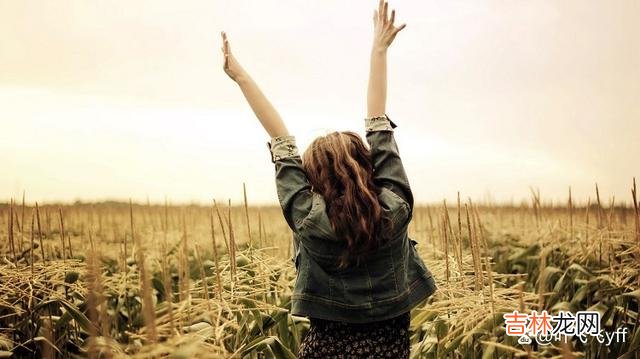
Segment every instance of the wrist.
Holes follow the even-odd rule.
[[[237,75],[235,79],[234,79],[236,83],[240,86],[243,86],[249,83],[251,79],[250,78],[246,73],[242,73],[242,74]]]
[[[371,53],[373,55],[386,55],[387,49],[387,47],[381,44],[374,44],[372,48]]]

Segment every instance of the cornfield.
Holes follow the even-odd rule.
[[[65,205],[31,203],[22,198],[0,205],[0,318],[0,357],[51,358],[89,357],[96,358],[153,358],[169,356],[177,358],[293,358],[309,326],[308,319],[289,315],[291,291],[296,276],[293,265],[291,235],[278,206],[249,206],[245,189],[244,203],[212,202],[210,206],[106,202]],[[457,202],[415,206],[409,237],[418,241],[417,249],[437,280],[438,292],[411,312],[411,358],[636,358],[640,356],[640,216],[634,179],[629,204],[603,199],[596,185],[593,199],[573,199],[569,190],[566,203],[544,202],[538,191],[532,190],[531,200],[516,204],[476,203],[459,195]],[[592,338],[586,344],[576,339],[562,342],[519,344],[516,337],[507,335],[503,315],[513,311],[596,311],[601,314],[603,331],[613,331],[621,327],[628,328],[627,340],[606,345]]]

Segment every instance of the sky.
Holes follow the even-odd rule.
[[[274,171],[266,144],[269,140],[234,83],[222,71],[220,31],[226,30],[235,56],[271,100],[304,150],[314,137],[333,130],[355,130],[364,135],[369,52],[372,38],[372,15],[378,1],[298,0],[194,0],[190,1],[136,0],[117,2],[102,0],[0,0],[0,201],[27,193],[27,200],[52,201],[139,200],[206,203],[212,198],[240,200],[246,182],[250,204],[276,203]],[[387,114],[398,125],[395,134],[416,201],[432,202],[454,197],[459,190],[463,197],[514,202],[529,197],[531,187],[539,188],[543,198],[564,202],[570,185],[576,198],[594,197],[596,181],[605,199],[615,195],[617,202],[630,200],[631,177],[640,177],[640,0],[476,1],[395,1],[389,5],[397,11],[396,21],[408,24],[389,49]]]

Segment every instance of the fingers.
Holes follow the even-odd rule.
[[[221,47],[221,50],[223,54],[223,69],[226,70],[228,69],[228,55],[224,48],[225,47]]]
[[[383,14],[382,16],[383,18],[383,22],[386,24],[388,21],[388,2],[385,1],[384,4],[383,10]]]
[[[393,41],[398,33],[399,32],[406,27],[406,24],[403,24],[398,27],[399,28],[394,28],[389,39],[390,44],[392,41],[393,43]]]
[[[379,0],[377,10],[374,10],[373,19],[374,25],[376,29],[380,29],[380,33],[379,36],[384,39],[384,43],[390,44],[398,33],[406,27],[406,24],[402,24],[396,28],[395,24],[396,14],[395,9],[389,10],[389,5],[387,1],[383,0]]]
[[[228,60],[229,56],[229,46],[226,34],[224,31],[221,34],[223,42],[223,47],[222,45],[221,50],[224,56],[223,68],[225,71],[228,70],[229,62]]]
[[[224,31],[220,34],[222,34],[223,44],[223,51],[226,57],[227,56],[229,55],[230,49],[229,44],[226,33]]]

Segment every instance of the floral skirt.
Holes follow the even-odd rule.
[[[358,324],[330,321],[311,318],[310,323],[310,329],[302,340],[298,355],[299,359],[316,358],[340,358],[344,359],[367,358],[409,358],[410,347],[409,332],[410,313],[408,312],[397,317],[381,321],[363,324]]]

